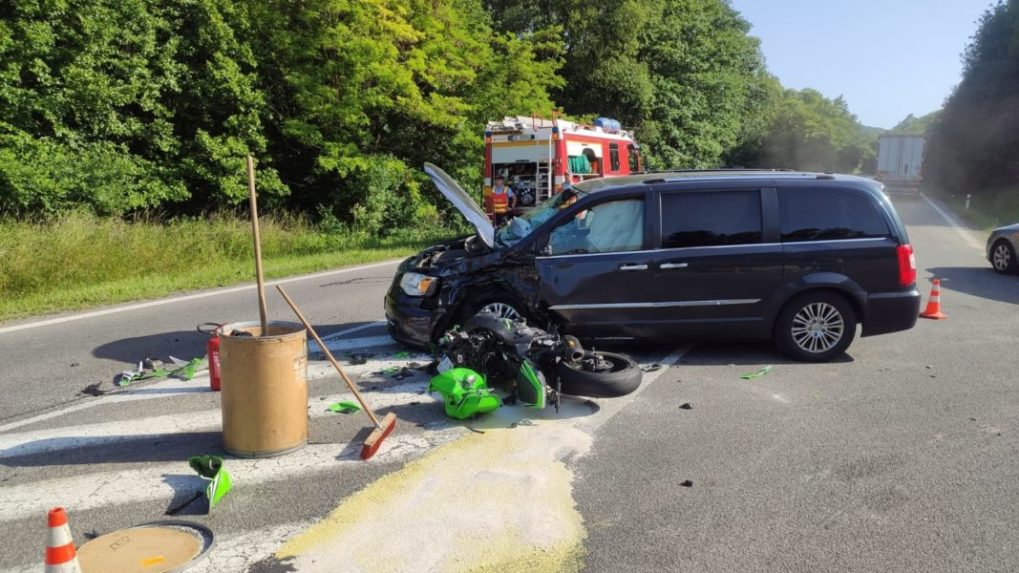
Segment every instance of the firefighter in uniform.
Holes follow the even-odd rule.
[[[516,197],[513,191],[505,185],[505,179],[501,174],[495,177],[495,184],[492,190],[492,199],[493,211],[495,215],[495,224],[500,224],[506,219],[508,212],[516,207]]]

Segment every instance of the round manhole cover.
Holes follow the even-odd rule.
[[[181,521],[158,521],[139,525],[105,534],[82,545],[77,551],[82,571],[102,571],[122,573],[169,573],[185,571],[188,566],[205,556],[214,544],[214,537],[211,530],[199,524]]]

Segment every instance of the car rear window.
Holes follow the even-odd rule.
[[[760,192],[756,190],[743,191],[667,193],[662,195],[662,248],[677,248],[761,243],[762,237],[762,226]]]
[[[779,189],[779,202],[783,242],[795,242],[887,237],[889,232],[886,222],[872,200],[863,193],[840,189],[811,188]]]

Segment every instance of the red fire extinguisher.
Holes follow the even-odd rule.
[[[207,342],[207,352],[210,376],[210,388],[214,391],[220,391],[221,387],[220,368],[220,351],[219,328],[223,325],[215,323],[204,323],[198,326],[199,332],[212,335]]]

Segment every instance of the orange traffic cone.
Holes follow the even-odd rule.
[[[932,282],[933,282],[932,288],[927,307],[919,316],[925,318],[940,320],[949,318],[941,312],[940,305],[940,280],[935,278]]]
[[[81,573],[80,567],[72,537],[69,529],[67,517],[64,508],[58,507],[50,510],[48,517],[48,524],[49,530],[45,558],[45,573]]]

